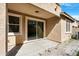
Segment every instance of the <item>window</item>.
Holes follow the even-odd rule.
[[[66,22],[66,32],[70,32],[70,21],[68,19]]]
[[[8,32],[11,33],[20,33],[21,31],[21,17],[18,16],[13,14],[9,14],[8,17]]]

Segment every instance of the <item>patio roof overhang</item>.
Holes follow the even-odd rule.
[[[7,5],[9,13],[10,12],[17,13],[29,16],[43,19],[48,19],[54,17],[55,16],[59,17],[58,16],[52,13],[45,10],[34,5],[29,3],[8,3]]]

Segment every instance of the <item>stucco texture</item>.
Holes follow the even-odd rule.
[[[69,19],[63,16],[61,16],[61,40],[62,42],[67,40],[71,39],[72,31],[72,21],[70,21],[70,32],[66,32],[66,21],[69,20]]]
[[[7,43],[6,45],[6,38],[7,40],[6,35],[6,4],[2,3],[0,3],[0,55],[6,55],[6,47]]]
[[[46,21],[46,34],[48,39],[59,42],[61,41],[61,22],[60,21],[61,19],[55,16],[47,20]]]

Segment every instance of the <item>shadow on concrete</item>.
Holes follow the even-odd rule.
[[[8,52],[7,52],[6,56],[15,56],[19,50],[22,46],[24,44],[20,44],[18,45],[13,48]]]

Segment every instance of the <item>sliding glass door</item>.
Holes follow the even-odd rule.
[[[37,22],[37,33],[36,31],[37,35],[37,38],[43,38],[44,32],[44,23],[42,22]]]
[[[28,36],[29,40],[36,39],[36,21],[28,20]]]
[[[28,39],[31,40],[41,38],[43,38],[44,34],[44,22],[36,21],[32,20],[28,20]]]

